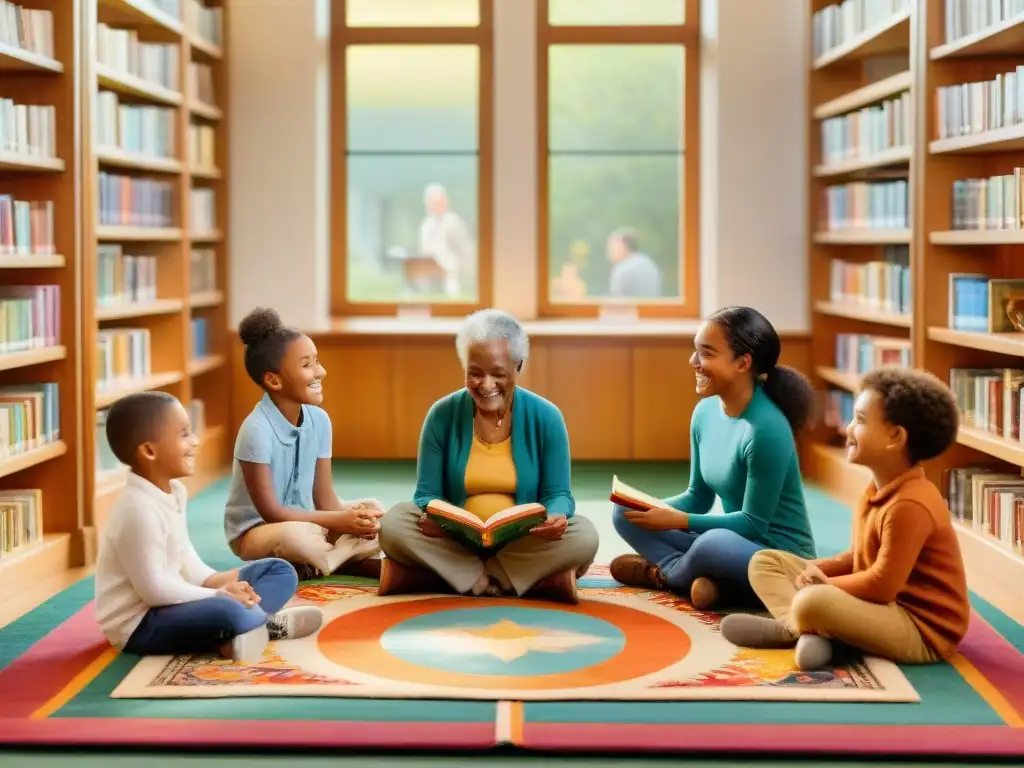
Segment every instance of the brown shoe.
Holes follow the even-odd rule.
[[[334,574],[347,575],[375,579],[381,579],[382,563],[382,558],[367,558],[356,561],[349,561],[342,565]]]
[[[575,574],[573,570],[553,574],[543,579],[537,583],[522,596],[526,598],[573,604],[579,604],[579,599]]]
[[[623,555],[614,559],[610,565],[610,574],[612,578],[624,585],[639,588],[662,590],[667,588],[667,583],[663,574],[657,566],[650,563],[638,555]]]
[[[698,610],[706,610],[712,607],[718,602],[719,596],[719,590],[715,582],[708,578],[704,577],[698,577],[691,583],[690,594],[690,601],[694,608]]]
[[[404,565],[391,558],[380,558],[380,584],[378,588],[378,595],[383,596],[395,594],[428,593],[452,593],[452,588],[446,582],[433,572],[427,569],[413,567]]]

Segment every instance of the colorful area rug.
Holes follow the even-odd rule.
[[[310,638],[272,644],[258,663],[243,666],[213,655],[145,658],[111,694],[116,698],[188,698],[274,696],[441,699],[538,700],[752,700],[839,702],[915,702],[920,699],[897,665],[877,658],[857,659],[831,669],[808,673],[796,671],[792,652],[738,649],[719,635],[720,614],[695,611],[688,602],[668,594],[612,586],[583,588],[579,606],[510,599],[484,599],[435,595],[378,597],[374,586],[347,585],[329,581],[302,586],[295,602],[316,605],[324,612],[324,627]]]

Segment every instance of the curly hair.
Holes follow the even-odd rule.
[[[870,390],[878,395],[886,422],[906,429],[908,459],[913,464],[940,456],[956,439],[959,427],[960,415],[953,393],[939,378],[925,371],[898,367],[884,367],[871,371],[862,378],[861,391]]]
[[[288,345],[303,335],[299,331],[284,325],[277,311],[269,308],[256,308],[243,318],[238,327],[238,334],[245,346],[244,363],[246,371],[252,380],[259,386],[265,389],[265,373],[278,371]]]

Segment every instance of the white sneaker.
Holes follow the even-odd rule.
[[[300,606],[282,610],[270,616],[266,626],[270,640],[300,639],[308,636],[319,630],[323,622],[321,610],[313,606]]]
[[[268,629],[265,624],[248,632],[235,636],[230,643],[231,659],[246,664],[252,664],[259,661],[270,640]]]

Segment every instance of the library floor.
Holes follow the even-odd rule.
[[[3,766],[42,765],[57,759],[68,765],[103,765],[113,768],[145,761],[157,765],[228,765],[242,762],[262,764],[285,759],[285,755],[151,754],[141,752],[22,750],[0,752]],[[606,498],[612,469],[626,480],[660,496],[674,493],[687,482],[687,467],[681,464],[644,464],[625,467],[583,463],[574,467],[574,488],[580,500],[599,501]],[[338,463],[335,479],[342,496],[374,496],[387,505],[405,499],[414,483],[414,466],[410,463]],[[226,480],[221,480],[208,489],[191,509],[190,525],[197,550],[215,568],[229,568],[236,562],[224,543],[218,511],[226,489]],[[298,757],[289,749],[286,760],[292,765],[352,765],[439,766],[467,765],[481,758],[474,756],[429,756],[339,755]],[[849,510],[818,491],[809,487],[808,498],[816,538],[823,551],[834,551],[844,546],[849,532]],[[822,760],[756,760],[751,757],[714,761],[703,757],[689,760],[676,756],[671,760],[720,766],[783,765],[818,765]],[[626,549],[612,528],[609,517],[595,520],[603,539],[597,562],[606,563]],[[0,628],[47,597],[34,590],[31,596],[0,608]],[[1006,590],[999,594],[980,594],[1022,624],[1020,597]],[[556,758],[504,754],[487,755],[488,764],[526,763],[538,766],[550,764]],[[613,758],[584,757],[570,758],[559,756],[557,760],[582,766],[611,765]],[[976,573],[986,551],[972,553],[970,546],[965,552],[970,573]],[[614,762],[640,766],[663,764],[665,760],[614,758]],[[40,587],[54,592],[69,584],[70,576]],[[833,766],[868,765],[863,761],[826,761]],[[941,763],[899,761],[891,765],[937,765]],[[960,765],[996,765],[988,762],[966,762],[957,760]],[[891,764],[871,759],[871,765],[882,766]],[[977,579],[971,585],[978,591]],[[78,572],[78,578],[89,576]]]

